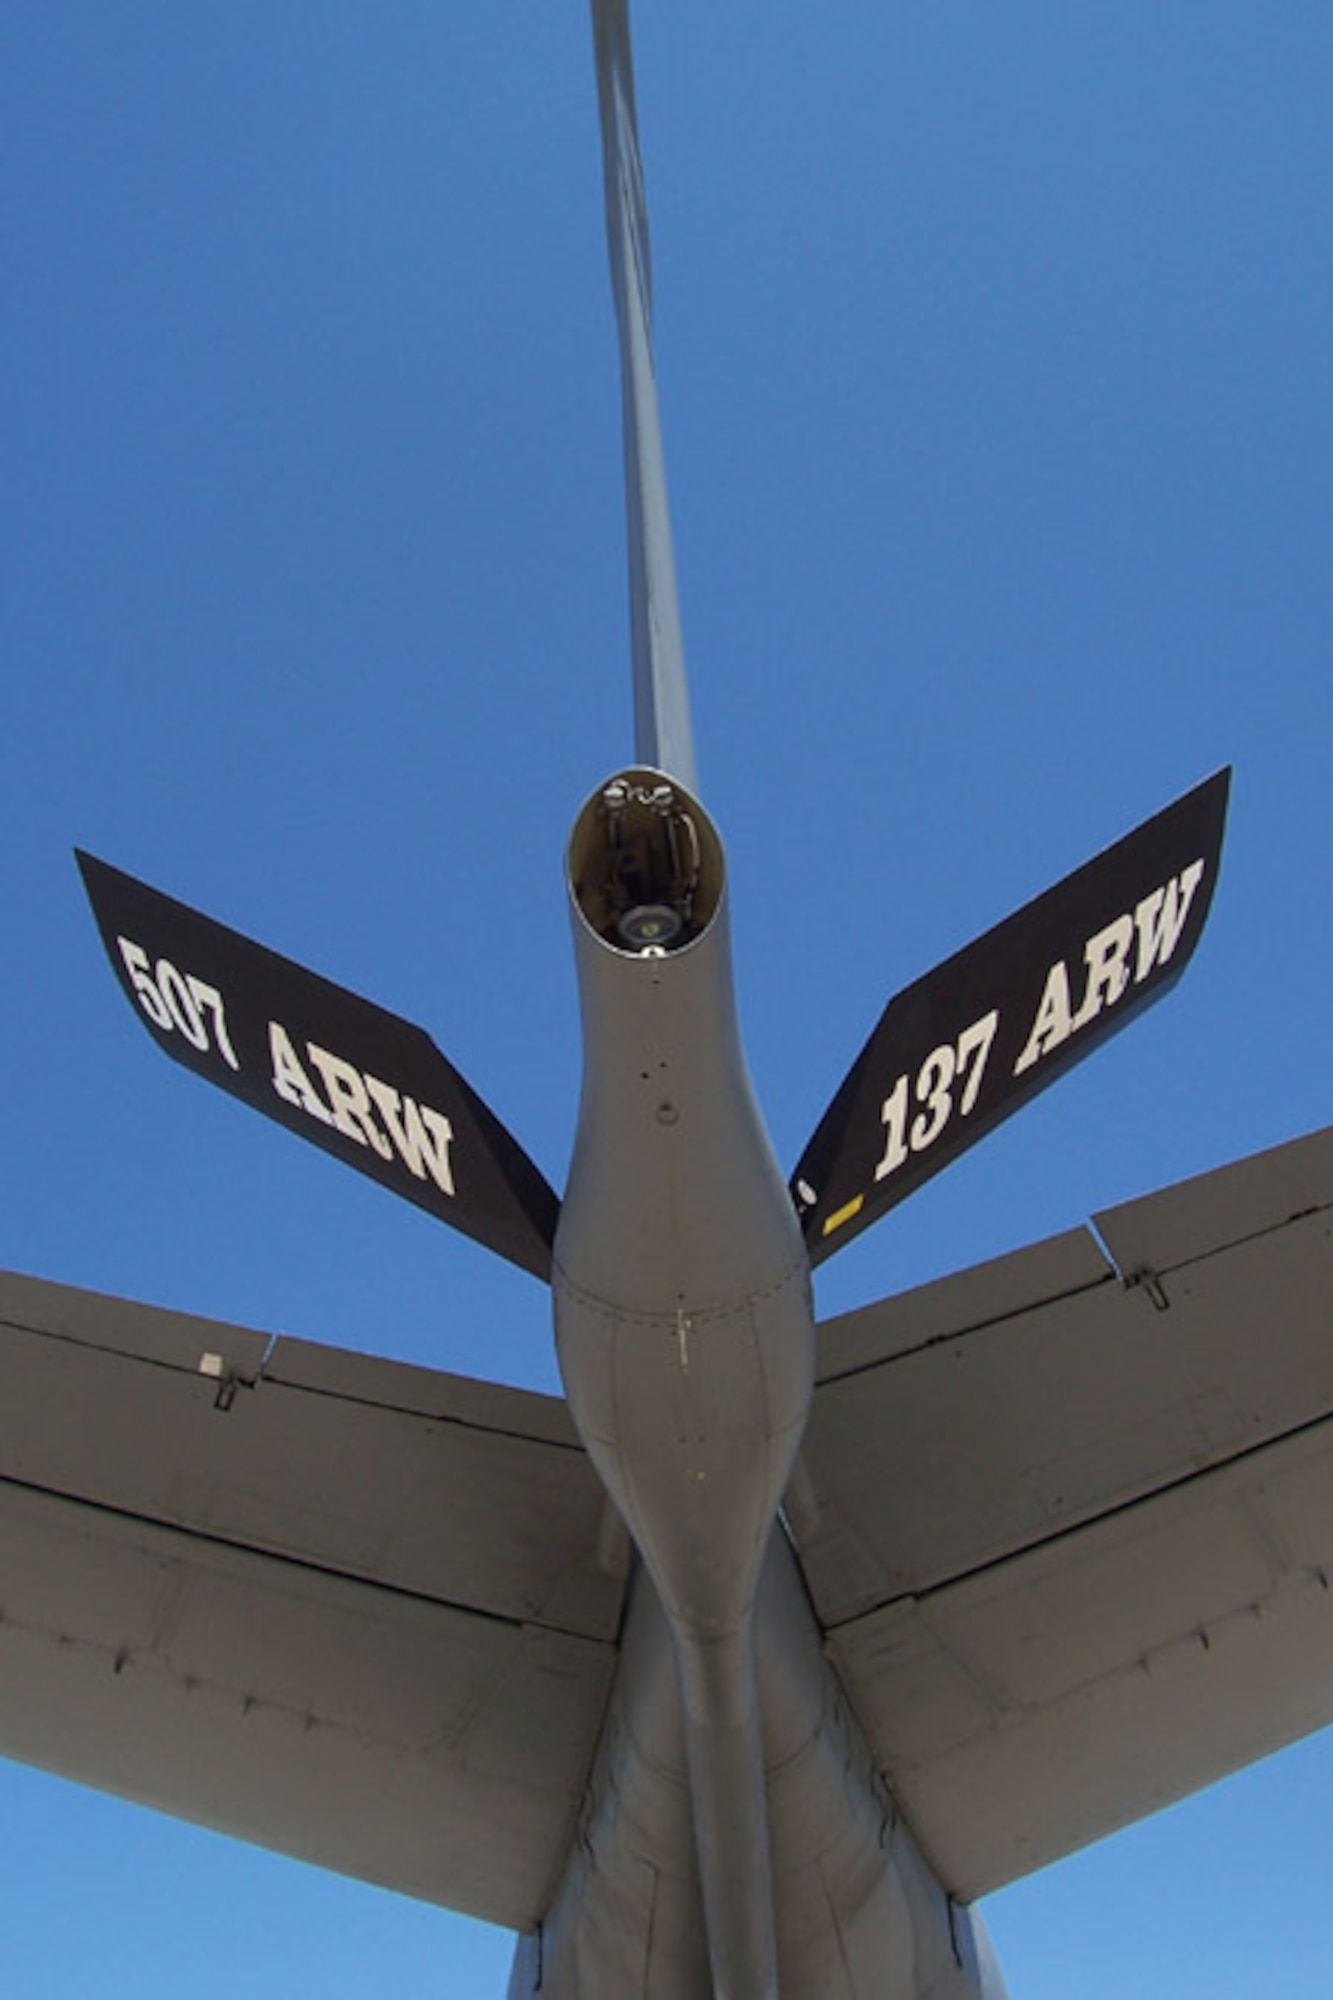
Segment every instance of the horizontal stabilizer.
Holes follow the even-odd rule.
[[[604,1494],[560,1400],[0,1273],[0,1753],[300,1859],[514,1928],[534,1928],[561,1868],[606,1708],[624,1599],[625,1545],[606,1532]]]
[[[1205,922],[1218,870],[1230,774],[1225,768],[909,987],[890,1002],[803,1154],[790,1184],[814,1264],[869,1225],[1166,991],[1186,967]]]
[[[801,1560],[832,1662],[898,1803],[946,1887],[965,1901],[989,1893],[1333,1720],[1333,1131],[1327,1129],[1098,1215],[1094,1233],[1080,1228],[821,1325],[819,1380],[803,1451]]]
[[[548,1277],[558,1201],[538,1169],[424,1031],[84,853],[76,855],[107,953],[132,1005],[162,1050],[195,1072],[539,1277]]]

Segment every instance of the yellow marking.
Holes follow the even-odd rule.
[[[854,1217],[864,1205],[865,1198],[864,1194],[858,1194],[854,1199],[826,1218],[822,1226],[822,1235],[827,1236]]]

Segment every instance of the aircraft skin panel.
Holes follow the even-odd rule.
[[[1333,1411],[1333,1276],[1328,1231],[1333,1189],[1333,1133],[1324,1132],[1144,1199],[1101,1219],[1104,1236],[1152,1247],[1158,1269],[1135,1264],[1125,1284],[1086,1232],[1075,1232],[821,1326],[821,1379],[801,1455],[818,1517],[800,1536],[806,1573],[823,1621],[834,1626],[905,1593],[927,1590],[1061,1533]],[[1208,1253],[1179,1268],[1153,1219],[1158,1203],[1179,1229],[1186,1254],[1203,1241]],[[1279,1212],[1299,1218],[1276,1228]]]
[[[20,1273],[0,1271],[0,1326],[7,1341],[11,1331],[45,1335],[49,1347],[64,1343],[192,1371],[202,1353],[219,1355],[226,1374],[240,1379],[257,1375],[273,1342],[271,1335],[181,1311],[154,1307]]]
[[[889,1606],[830,1635],[830,1654],[908,1818],[944,1882],[965,1901],[986,1893],[1193,1792],[1333,1719],[1333,1501],[1333,1422],[1256,1454],[1243,1468],[1227,1468],[982,1574]]]
[[[0,1753],[306,1861],[519,1929],[537,1920],[565,1851],[603,1715],[615,1657],[612,1647],[367,1584],[7,1483],[0,1488]]]
[[[1096,1227],[1122,1272],[1131,1275],[1148,1272],[1169,1273],[1242,1239],[1281,1227],[1292,1217],[1333,1206],[1333,1128],[1325,1128],[1187,1181],[1138,1198],[1096,1216]]]
[[[7,1413],[0,1445],[0,1478],[415,1594],[600,1640],[613,1638],[619,1622],[624,1544],[607,1535],[603,1494],[558,1400],[252,1332],[29,1279],[0,1275],[0,1405]]]
[[[780,1532],[770,1541],[759,1590],[760,1671],[765,1771],[772,1827],[779,1992],[784,2000],[1003,2000],[1004,1986],[988,1957],[984,1928],[974,1914],[951,1907],[892,1800],[829,1666],[790,1545]],[[510,1999],[574,2000],[710,2000],[714,1992],[691,1828],[690,1785],[680,1686],[670,1631],[645,1569],[637,1570],[625,1620],[622,1662],[567,1871],[538,1937],[523,1941],[517,1956]]]
[[[1108,1262],[1088,1228],[1080,1227],[820,1323],[817,1381],[820,1386],[844,1380],[887,1361],[992,1320],[999,1320],[1101,1283],[1111,1274]]]
[[[265,1379],[319,1394],[454,1422],[471,1428],[555,1445],[581,1453],[582,1449],[563,1398],[334,1347],[284,1334],[275,1343],[264,1369]]]
[[[609,1697],[624,1584],[624,1539],[607,1531],[602,1491],[555,1400],[330,1351],[25,1279],[0,1282],[0,1752],[293,1855],[522,1930],[539,1917],[561,1866]]]
[[[1333,1719],[1333,1131],[1324,1131],[1100,1217],[1104,1242],[1131,1263],[1123,1276],[1075,1234],[824,1326],[821,1384],[802,1454],[800,1555],[837,1670],[893,1788],[947,1887],[969,1900],[1120,1826]],[[914,1347],[904,1337],[914,1317],[924,1332]]]

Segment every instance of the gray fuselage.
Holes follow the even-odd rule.
[[[586,1056],[579,1123],[556,1243],[553,1282],[558,1353],[573,1419],[636,1551],[622,1664],[568,1866],[538,1939],[524,1940],[515,1968],[513,1994],[761,2000],[876,1995],[879,2000],[943,2000],[1003,1992],[969,1915],[950,1904],[900,1820],[823,1651],[783,1507],[813,1395],[815,1335],[808,1262],[796,1216],[753,1099],[735,1022],[721,842],[697,803],[661,773],[638,769],[616,777],[585,806],[571,840],[569,871]]]

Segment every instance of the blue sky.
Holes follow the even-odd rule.
[[[0,1263],[107,1291],[542,1388],[556,1384],[542,1288],[161,1060],[106,971],[69,857],[76,842],[427,1027],[560,1185],[572,1130],[580,1060],[559,859],[579,801],[630,749],[616,384],[588,24],[581,0],[524,11],[317,0],[218,7],[20,1],[0,39],[2,174],[0,858],[10,974],[0,993],[6,1107]],[[639,96],[654,229],[658,356],[704,793],[728,843],[746,1045],[780,1158],[794,1158],[888,994],[1219,765],[1237,766],[1223,883],[1193,969],[1171,999],[820,1272],[820,1308],[835,1311],[1071,1225],[1094,1209],[1328,1122],[1330,732],[1333,24],[1313,1],[805,7],[681,0],[635,17]],[[501,1993],[510,1945],[501,1934],[246,1850],[13,1767],[0,1767],[0,1963],[14,1995]],[[1309,1992],[1328,1980],[1323,1904],[1333,1849],[1333,1745],[1320,1738],[992,1900],[986,1909],[1017,2000]]]

